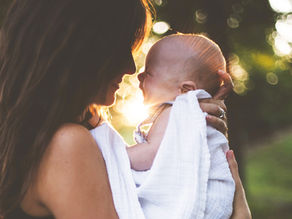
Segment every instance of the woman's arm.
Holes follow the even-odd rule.
[[[251,219],[252,217],[251,212],[248,205],[245,194],[245,191],[242,184],[239,174],[238,169],[238,165],[233,152],[234,151],[230,150],[226,153],[226,155],[232,175],[233,178],[235,182],[235,192],[233,206],[233,213],[231,217],[231,219]]]
[[[93,219],[97,218],[112,219],[118,218],[117,214],[115,210],[105,164],[102,155],[89,131],[80,125],[69,124],[63,126],[54,136],[46,152],[41,164],[38,174],[36,186],[38,195],[40,202],[46,206],[55,217],[57,219],[81,219],[79,218]]]

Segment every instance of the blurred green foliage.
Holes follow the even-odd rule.
[[[291,172],[292,162],[292,132],[290,134],[274,142],[265,144],[260,147],[253,149],[247,154],[246,167],[246,176],[248,191],[247,195],[252,213],[253,213],[253,218],[278,219],[278,218],[285,219],[291,218],[292,212],[292,192],[291,188],[292,182],[292,176]]]

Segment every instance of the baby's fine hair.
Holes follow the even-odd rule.
[[[163,40],[179,39],[181,43],[183,43],[186,48],[190,54],[190,58],[185,62],[185,66],[189,68],[187,75],[203,85],[207,82],[209,83],[213,81],[218,81],[219,77],[217,73],[219,69],[226,71],[226,62],[222,52],[219,46],[213,41],[205,36],[198,34],[174,34],[172,35],[166,36]],[[208,92],[214,93],[218,89],[210,91]],[[219,84],[214,86],[218,88]]]
[[[196,58],[203,62],[207,63],[211,60],[213,65],[212,67],[219,69],[225,70],[226,66],[226,62],[219,46],[213,41],[207,37],[203,35],[199,34],[185,34],[177,33],[179,34],[175,34],[169,35],[163,38],[163,40],[167,40],[168,39],[170,40],[175,38],[180,39],[191,49],[197,54]]]

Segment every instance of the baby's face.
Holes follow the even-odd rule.
[[[150,50],[146,58],[145,67],[145,71],[139,74],[138,78],[140,82],[140,88],[143,92],[145,104],[154,105],[160,104],[164,102],[174,100],[180,93],[180,89],[179,85],[181,80],[181,75],[179,74],[183,67],[182,65],[183,63],[182,58],[183,60],[184,54],[180,50],[176,50],[174,46],[168,43],[156,43]]]

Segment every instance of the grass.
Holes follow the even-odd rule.
[[[252,150],[247,154],[246,163],[246,184],[248,201],[254,218],[257,219],[279,219],[292,218],[292,176],[291,172],[292,164],[292,135],[284,137],[282,139],[267,144]]]

